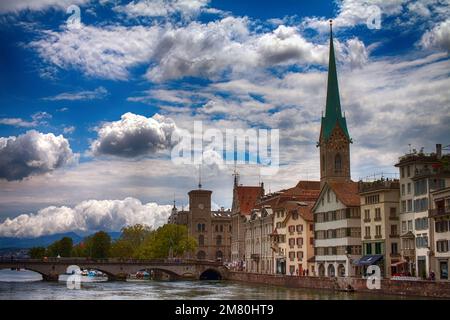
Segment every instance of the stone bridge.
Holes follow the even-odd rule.
[[[0,269],[24,269],[36,272],[42,275],[44,281],[57,281],[60,274],[64,274],[69,266],[75,265],[83,269],[92,269],[100,271],[108,275],[109,280],[125,280],[129,274],[133,274],[139,271],[146,270],[158,271],[168,275],[170,279],[195,279],[199,280],[206,279],[226,279],[228,275],[228,270],[223,264],[219,262],[200,260],[176,260],[172,259],[160,260],[142,260],[90,259],[64,258],[38,259],[11,260],[7,259],[0,260]]]

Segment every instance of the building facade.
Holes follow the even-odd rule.
[[[252,210],[252,213],[248,216],[246,216],[246,221],[244,225],[245,229],[245,268],[246,272],[272,274],[274,273],[273,256],[273,251],[271,247],[271,240],[270,235],[273,229],[273,210],[269,207],[264,207]]]
[[[399,180],[380,179],[376,181],[360,183],[359,186],[361,209],[361,235],[363,254],[366,257],[373,257],[366,265],[376,264],[380,267],[382,276],[390,278],[392,274],[396,274],[401,262],[400,248],[399,205]],[[367,258],[363,261],[369,261]]]
[[[245,223],[250,215],[257,201],[259,201],[264,194],[264,187],[262,182],[260,186],[243,186],[238,184],[238,175],[235,174],[233,193],[233,199],[231,213],[232,234],[231,247],[231,265],[234,270],[243,270],[246,259],[245,236]]]
[[[450,249],[449,251],[450,243],[450,187],[440,189],[436,190],[431,193],[431,208],[430,210],[431,226],[434,231],[434,239],[432,247],[434,254],[432,261],[432,268],[436,275],[436,279],[444,281],[449,281],[448,271],[450,260]]]
[[[189,197],[189,211],[176,211],[175,203],[170,216],[168,223],[186,225],[188,229],[188,234],[197,240],[198,246],[193,257],[188,253],[188,258],[193,258],[201,260],[219,260],[225,262],[230,262],[231,256],[231,236],[232,232],[231,219],[231,210],[222,209],[217,211],[211,211],[211,199],[212,191],[204,190],[200,188],[196,190],[193,190],[188,193]]]
[[[430,276],[433,238],[434,235],[430,227],[429,214],[431,207],[431,193],[436,190],[444,188],[450,185],[449,173],[441,168],[443,159],[448,161],[449,155],[442,156],[441,145],[437,145],[435,153],[426,154],[421,151],[420,152],[414,151],[401,157],[396,165],[399,169],[400,173],[400,217],[401,239],[401,249],[402,259],[405,261],[407,273],[417,277],[426,278]]]
[[[355,264],[360,260],[362,252],[361,245],[361,228],[360,201],[358,193],[358,183],[354,182],[326,182],[322,189],[319,197],[313,208],[314,216],[315,238],[315,269],[318,276],[338,277],[343,277],[360,275],[360,267]]]

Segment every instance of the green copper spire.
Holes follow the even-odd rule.
[[[337,76],[335,56],[334,50],[332,28],[332,22],[330,19],[330,40],[329,63],[328,73],[327,92],[326,106],[325,117],[322,117],[322,130],[323,138],[327,141],[337,123],[340,126],[347,138],[351,141],[347,128],[346,121],[345,117],[342,116],[339,93],[338,81]]]

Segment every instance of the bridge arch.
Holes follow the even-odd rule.
[[[214,268],[208,268],[201,273],[199,279],[202,280],[221,280],[224,278],[221,272],[218,270]]]
[[[21,266],[20,270],[21,269],[33,272],[41,276],[41,279],[35,281],[42,281],[46,279],[47,279],[47,274],[46,274],[41,271],[37,269],[31,268],[22,268]],[[7,270],[12,270],[17,268],[5,267],[0,267],[0,271]]]

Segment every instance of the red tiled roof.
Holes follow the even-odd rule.
[[[259,186],[237,186],[236,189],[240,213],[244,215],[249,215],[254,207],[257,201],[260,197],[263,189]]]
[[[358,193],[358,183],[353,181],[343,182],[334,182],[332,181],[327,183],[343,204],[347,206],[360,206],[360,197]]]
[[[291,215],[293,211],[297,211],[301,217],[305,220],[309,222],[313,221],[313,217],[312,210],[313,207],[315,202],[313,201],[305,201],[307,202],[302,201],[307,205],[302,205],[295,201],[286,201],[282,203],[281,207],[285,208],[287,212],[287,217],[286,215],[285,221],[287,221]]]

